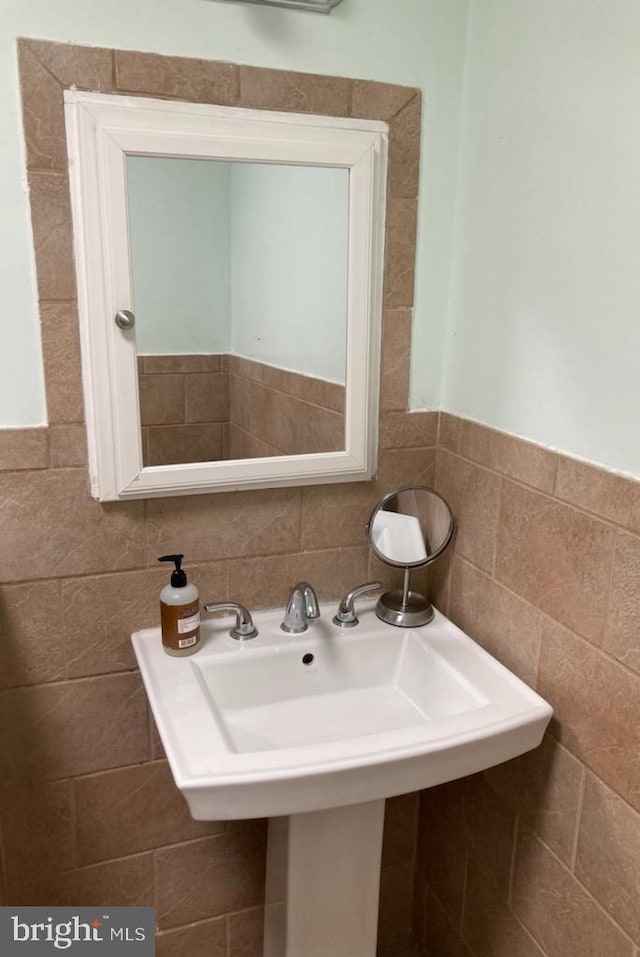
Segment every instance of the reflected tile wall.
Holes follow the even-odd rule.
[[[236,356],[229,356],[230,400],[230,448],[225,450],[224,458],[248,458],[261,449],[263,454],[272,455],[338,451],[345,448],[344,427],[344,386]]]
[[[145,466],[150,466],[218,460],[223,457],[223,432],[229,417],[229,380],[225,355],[143,355],[138,357],[138,378],[142,435],[143,461]]]
[[[148,466],[340,450],[344,448],[344,386],[232,355],[147,355],[138,357],[138,375],[142,432],[143,462]],[[42,457],[46,463],[46,441],[45,448]]]
[[[479,776],[437,789],[421,801],[415,915],[420,922],[424,957],[614,957],[637,957],[640,938],[640,593],[638,573],[640,568],[640,484],[513,437],[448,414],[440,414],[435,486],[452,503],[459,526],[454,552],[435,577],[435,603],[493,655],[540,692],[554,706],[554,718],[541,748]],[[462,812],[465,798],[476,814],[475,820]]]

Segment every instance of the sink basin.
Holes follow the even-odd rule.
[[[359,606],[360,625],[342,630],[331,622],[335,604],[321,606],[321,617],[301,636],[281,632],[282,610],[261,612],[253,616],[260,635],[244,644],[229,637],[230,618],[204,620],[201,649],[192,657],[177,659],[163,653],[159,628],[137,632],[131,637],[151,705],[176,783],[186,798],[194,818],[219,820],[299,814],[369,802],[443,783],[505,761],[539,745],[553,711],[548,704],[438,612],[430,625],[414,629],[399,629],[376,619],[373,602]]]

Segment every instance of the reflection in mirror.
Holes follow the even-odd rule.
[[[143,459],[145,466],[336,451],[345,449],[344,412],[347,327],[347,292],[349,173],[344,168],[130,155],[126,159],[129,236],[140,397]]]
[[[374,509],[367,527],[369,540],[376,555],[387,564],[405,568],[403,589],[382,594],[375,612],[384,621],[402,627],[413,627],[427,623],[433,619],[433,609],[425,597],[409,588],[409,569],[430,564],[445,550],[453,535],[455,523],[448,505],[438,493],[424,486],[405,486],[388,493]]]

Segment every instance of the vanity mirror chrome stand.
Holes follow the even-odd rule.
[[[366,526],[368,538],[374,553],[388,565],[404,568],[403,588],[384,593],[376,605],[376,615],[385,622],[400,627],[417,627],[428,623],[434,618],[434,610],[426,597],[419,592],[410,590],[410,569],[427,566],[440,556],[452,539],[455,527],[455,521],[447,503],[439,494],[425,486],[407,485],[390,491],[376,506]]]

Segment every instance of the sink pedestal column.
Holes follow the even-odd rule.
[[[381,856],[385,800],[371,802],[270,820],[268,838],[264,957],[375,957],[376,949]]]

